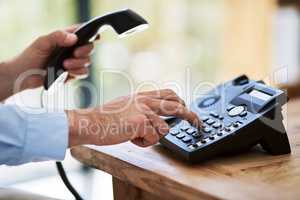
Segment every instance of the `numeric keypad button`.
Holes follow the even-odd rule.
[[[226,110],[228,111],[228,112],[234,108],[236,107],[232,105],[229,105]]]
[[[194,150],[198,148],[199,146],[196,144],[192,144],[188,146],[189,149]]]
[[[222,135],[223,137],[223,133],[224,132],[221,131],[217,132],[217,136],[221,137]]]
[[[214,140],[215,138],[215,136],[210,136],[209,138],[210,140]]]
[[[236,128],[240,127],[239,126],[239,124],[237,123],[233,123],[233,127]]]
[[[210,112],[210,115],[213,117],[218,118],[219,116],[219,114],[215,112]]]
[[[179,130],[175,129],[174,129],[170,131],[170,134],[174,136],[178,135],[180,132]]]
[[[246,112],[248,111],[244,111],[238,115],[241,117],[246,117],[248,113]]]
[[[183,133],[181,133],[176,136],[178,139],[181,139],[185,137],[185,134]]]
[[[201,120],[204,122],[205,122],[210,119],[208,118],[210,117],[205,116],[200,118],[202,119]]]
[[[191,127],[187,125],[184,125],[179,128],[183,131],[186,131]]]
[[[231,128],[230,127],[226,127],[223,129],[227,132],[230,132],[231,130]]]
[[[185,137],[181,140],[185,143],[188,143],[192,141],[192,138],[191,138],[187,136]]]
[[[220,128],[222,127],[222,124],[218,122],[214,124],[213,123],[213,128],[217,128],[215,129]]]
[[[207,127],[202,130],[206,133],[211,133],[212,129],[213,128]]]
[[[202,136],[198,133],[195,133],[191,135],[193,136],[193,137],[197,139],[201,137]]]
[[[209,120],[205,122],[209,125],[211,125],[215,123],[215,120],[211,119],[209,119]]]
[[[191,135],[192,134],[196,132],[196,129],[192,128],[188,128],[190,129],[186,130],[187,133]]]

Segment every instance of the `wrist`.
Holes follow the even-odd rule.
[[[89,131],[90,126],[91,126],[89,118],[90,117],[86,114],[82,114],[85,113],[85,110],[71,110],[69,111],[65,111],[67,115],[68,120],[69,132],[69,147],[72,147],[87,144],[93,144],[92,134]]]
[[[1,62],[0,65],[0,77],[1,81],[0,92],[0,101],[1,101],[14,94],[15,88],[14,89],[16,77],[13,72],[13,66],[11,62]]]
[[[80,145],[89,144],[103,145],[111,143],[109,141],[105,141],[108,139],[105,137],[109,131],[109,127],[103,127],[104,124],[107,125],[109,124],[109,120],[108,120],[106,115],[98,112],[93,109],[85,109],[81,110],[66,111],[69,127],[69,147],[72,147]]]
[[[6,62],[1,62],[0,65],[0,73],[1,77],[4,77],[7,81],[14,82],[16,78],[16,77],[14,73],[13,67],[13,63],[10,61],[4,61]]]
[[[25,89],[24,86],[26,84],[22,83],[18,84],[17,82],[20,74],[23,73],[18,69],[20,68],[16,59],[13,59],[0,63],[0,73],[1,79],[5,81],[6,83],[6,88],[10,90],[10,92],[9,96],[19,92]]]
[[[78,122],[76,114],[74,111],[65,111],[67,116],[68,121],[68,125],[69,137],[68,145],[70,148],[76,146],[80,145],[79,139],[78,136],[78,131],[75,130],[79,130],[75,128],[78,127],[77,122]]]

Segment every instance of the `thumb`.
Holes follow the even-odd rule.
[[[74,45],[77,41],[78,38],[77,37],[74,33],[70,33],[63,31],[56,31],[54,32],[49,34],[41,37],[38,39],[36,41],[34,46],[40,50],[44,52],[49,52],[53,50],[57,47],[68,47]]]

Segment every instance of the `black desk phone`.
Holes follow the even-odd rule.
[[[193,127],[186,121],[174,118],[166,120],[171,127],[170,132],[159,142],[185,160],[192,162],[197,162],[206,160],[219,155],[228,154],[234,154],[249,149],[259,143],[265,151],[273,155],[287,154],[291,152],[288,138],[283,124],[282,107],[287,101],[287,96],[283,91],[267,86],[261,81],[256,81],[250,80],[244,75],[220,85],[203,96],[191,104],[191,110],[197,113],[204,123],[204,127],[199,130]]]

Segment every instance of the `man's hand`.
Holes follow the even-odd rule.
[[[53,51],[57,47],[66,47],[73,46],[77,41],[77,36],[73,33],[77,27],[73,26],[65,30],[56,31],[47,35],[42,36],[38,38],[26,49],[18,56],[8,62],[11,72],[12,80],[16,80],[19,75],[29,70],[36,69],[45,69],[47,60]],[[88,75],[88,68],[87,68],[90,64],[90,55],[93,49],[93,44],[89,44],[84,46],[83,46],[76,49],[73,54],[73,57],[68,59],[64,61],[64,67],[72,76],[84,75]],[[39,75],[35,75],[27,78],[23,83],[21,89],[35,88],[41,86],[43,83],[44,77]]]
[[[201,127],[201,122],[195,113],[188,110],[185,105],[183,100],[178,97],[172,90],[162,90],[158,91],[145,92],[130,96],[122,97],[108,103],[98,108],[79,110],[81,111],[67,111],[70,127],[69,147],[85,144],[106,145],[119,144],[127,141],[131,141],[138,146],[145,147],[156,144],[164,135],[168,133],[169,129],[168,124],[159,116],[174,116],[180,118],[185,119],[197,127]]]

